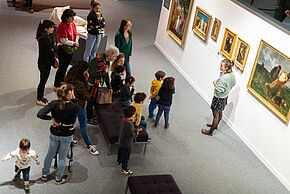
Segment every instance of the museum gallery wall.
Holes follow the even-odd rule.
[[[290,190],[290,155],[286,154],[290,145],[290,128],[288,123],[289,115],[289,87],[290,82],[285,83],[284,88],[275,88],[275,80],[280,78],[283,79],[289,71],[290,41],[289,34],[281,31],[275,27],[232,2],[227,0],[195,0],[192,7],[191,14],[187,16],[188,22],[187,30],[182,48],[166,31],[169,17],[171,12],[162,6],[155,42],[156,46],[182,74],[207,102],[210,104],[213,93],[212,80],[219,77],[219,64],[222,59],[226,57],[234,60],[236,67],[234,71],[237,80],[237,84],[230,93],[228,101],[228,105],[224,113],[224,118],[234,131],[263,163],[267,166],[276,177]],[[198,10],[204,11],[202,15],[208,15],[211,19],[209,25],[209,29],[199,29],[200,33],[196,32],[200,26],[195,27],[194,24],[197,24],[196,12]],[[219,28],[219,32],[212,38],[212,30],[216,18],[220,23],[215,26]],[[234,43],[228,42],[230,49],[226,45],[226,38],[236,38]],[[261,83],[257,84],[257,80],[259,76],[263,76]],[[281,63],[281,67],[276,68],[276,75],[274,67],[279,66],[277,62]]]

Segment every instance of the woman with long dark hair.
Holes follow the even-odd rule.
[[[87,146],[88,151],[92,154],[94,155],[98,155],[99,153],[97,150],[95,145],[92,145],[91,141],[88,135],[87,128],[87,121],[86,106],[86,102],[90,100],[89,88],[88,81],[89,74],[88,72],[89,68],[89,64],[85,61],[81,61],[73,66],[74,67],[70,68],[67,74],[64,79],[66,83],[72,84],[74,87],[74,93],[77,100],[81,107],[81,109],[78,115],[78,119],[80,124],[80,128],[81,134]]]
[[[115,45],[119,50],[121,52],[125,54],[125,61],[124,65],[126,69],[126,75],[131,75],[131,71],[130,64],[132,53],[132,31],[131,33],[132,24],[130,20],[122,20],[121,23],[119,30],[115,36]]]
[[[42,172],[42,180],[47,181],[50,173],[50,169],[52,161],[58,149],[59,157],[56,176],[55,177],[55,184],[60,184],[64,183],[68,180],[68,176],[64,174],[67,153],[73,138],[74,131],[74,124],[79,111],[80,107],[75,99],[73,87],[71,84],[65,84],[60,87],[56,89],[58,99],[52,101],[38,112],[37,117],[44,120],[53,120],[50,129],[50,139],[48,151],[44,161],[44,166]],[[48,114],[51,113],[51,116]]]
[[[39,50],[38,64],[38,68],[40,72],[40,81],[37,88],[37,99],[36,103],[39,105],[44,106],[48,104],[48,100],[44,97],[45,84],[46,84],[50,74],[51,67],[54,63],[55,58],[54,60],[56,49],[57,51],[56,42],[53,36],[54,27],[54,23],[52,21],[48,20],[41,20],[39,24],[37,29],[36,38],[38,42]]]
[[[77,14],[71,9],[65,9],[61,17],[61,21],[58,26],[57,31],[58,47],[59,67],[56,73],[54,83],[54,87],[59,87],[64,80],[64,77],[66,73],[68,67],[71,61],[74,52],[77,48],[79,46],[78,39],[78,35],[74,21],[74,16]]]
[[[213,131],[218,128],[218,125],[222,118],[222,112],[227,104],[227,101],[228,95],[231,90],[235,84],[236,82],[234,74],[232,71],[232,66],[233,68],[234,63],[228,59],[223,59],[220,64],[220,75],[219,79],[213,81],[213,84],[215,88],[214,91],[214,95],[211,106],[213,116],[213,120],[211,124],[207,124],[207,126],[211,128],[209,130],[203,129],[201,131],[203,134],[211,136],[213,135]]]
[[[105,29],[105,20],[102,15],[100,11],[100,9],[101,5],[97,2],[93,0],[92,0],[90,6],[91,4],[91,9],[87,17],[87,23],[88,21],[87,28],[88,34],[87,34],[85,51],[84,54],[84,61],[89,62],[96,57],[96,53],[99,47],[101,39],[104,34]]]

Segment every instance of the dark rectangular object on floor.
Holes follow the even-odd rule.
[[[128,177],[127,185],[126,189],[125,194],[127,194],[128,188],[129,188],[131,194],[145,194],[152,193],[156,194],[160,193],[165,194],[182,194],[172,175],[166,174],[162,175],[152,175],[138,176],[134,176]]]

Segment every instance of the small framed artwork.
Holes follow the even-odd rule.
[[[233,52],[236,39],[237,39],[237,35],[231,31],[227,28],[226,27],[221,48],[221,52],[224,56],[230,60],[232,59]]]
[[[215,41],[217,41],[218,36],[221,24],[221,21],[219,19],[215,18],[212,29],[211,34],[211,38]]]
[[[211,15],[206,12],[199,7],[196,8],[196,9],[194,21],[192,29],[195,34],[201,39],[205,42],[206,42],[208,34],[210,24],[211,20]]]
[[[242,39],[238,38],[238,40],[235,52],[234,58],[234,62],[237,67],[242,71],[243,71],[246,61],[250,47],[249,44],[248,44],[244,41]]]
[[[290,58],[285,55],[269,44],[262,40],[261,40],[260,44],[254,64],[250,78],[247,86],[248,90],[273,112],[283,121],[286,123],[289,121],[290,115],[290,65]]]
[[[168,21],[167,30],[168,34],[181,46],[183,46],[186,32],[187,30],[189,19],[191,13],[193,2],[195,0],[172,0],[171,7],[171,8]]]
[[[164,4],[163,4],[165,8],[167,8],[169,11],[170,4],[170,0],[164,0]]]

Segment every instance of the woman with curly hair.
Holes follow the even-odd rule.
[[[87,131],[87,124],[86,103],[90,98],[88,81],[89,73],[88,74],[89,65],[86,61],[82,61],[77,64],[76,64],[71,68],[69,70],[67,74],[64,79],[66,83],[72,84],[74,87],[74,92],[76,99],[80,105],[81,106],[81,110],[79,114],[78,113],[78,118],[80,125],[80,130],[83,138],[87,146],[87,148],[90,152],[90,153],[94,155],[98,155],[100,153],[96,150],[96,146],[92,144]]]

